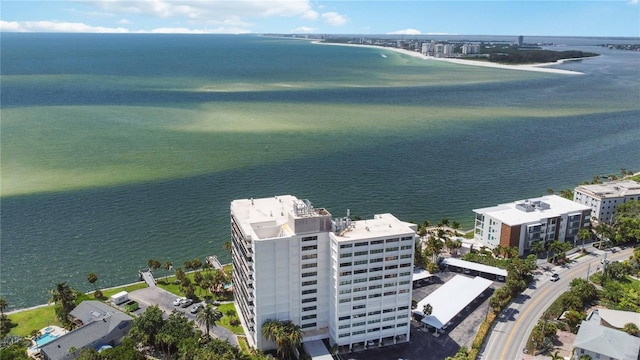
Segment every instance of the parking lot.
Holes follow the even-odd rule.
[[[495,288],[504,284],[494,282],[487,294],[469,305],[469,309],[464,311],[452,321],[446,332],[436,337],[430,332],[423,330],[420,322],[416,320],[411,320],[411,336],[409,342],[377,348],[369,349],[365,351],[340,354],[340,357],[345,360],[395,360],[399,358],[412,360],[433,359],[442,359],[454,355],[462,345],[470,348],[480,325],[487,315],[489,308],[488,299]],[[420,301],[456,275],[469,276],[465,274],[448,271],[438,272],[430,284],[414,287],[413,294],[413,300]]]

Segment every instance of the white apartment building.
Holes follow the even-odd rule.
[[[632,180],[625,180],[621,181],[613,181],[601,184],[585,185],[580,185],[574,189],[574,202],[591,207],[591,219],[597,222],[611,224],[613,223],[617,205],[633,200],[640,200],[640,184]]]
[[[473,210],[476,214],[474,240],[482,245],[492,249],[499,245],[516,247],[521,255],[531,248],[532,243],[538,241],[549,242],[556,240],[563,242],[573,242],[577,240],[577,235],[580,228],[589,226],[591,209],[586,206],[561,197],[556,195],[551,195]]]
[[[273,349],[276,345],[262,338],[261,326],[268,319],[289,320],[301,326],[304,333],[303,342],[328,338],[330,343],[349,348],[386,345],[409,340],[413,258],[416,233],[415,225],[400,221],[391,214],[375,215],[373,219],[353,221],[347,218],[334,219],[326,209],[312,207],[308,200],[300,200],[290,194],[271,198],[233,200],[230,205],[233,266],[236,307],[250,345],[261,350]]]

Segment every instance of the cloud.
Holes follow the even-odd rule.
[[[0,31],[17,32],[59,32],[82,33],[129,33],[128,29],[119,27],[115,28],[109,27],[93,26],[82,23],[72,22],[42,21],[28,21],[22,22],[12,21],[12,22],[0,20]]]
[[[291,33],[313,33],[317,31],[317,29],[315,28],[303,26],[302,26],[291,30]]]
[[[629,0],[628,3],[628,4],[633,5],[638,5],[639,1],[637,0]]]
[[[421,35],[421,33],[419,30],[408,28],[409,29],[400,30],[392,32],[387,33],[387,35]]]
[[[132,22],[126,19],[120,19],[118,22],[119,24],[126,25],[132,24]]]
[[[345,16],[335,12],[327,12],[322,14],[321,16],[324,21],[333,26],[339,26],[343,25],[348,22],[348,18]]]

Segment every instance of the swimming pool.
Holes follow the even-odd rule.
[[[50,334],[51,333],[46,333],[42,335],[35,339],[37,345],[35,346],[40,347],[41,347],[50,342],[56,339],[58,336]]]

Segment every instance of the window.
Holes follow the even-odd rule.
[[[366,260],[358,260],[360,261],[356,261],[355,260],[354,265],[360,265],[367,264],[368,261]]]
[[[382,287],[381,285],[371,285],[373,286],[369,286],[369,290],[371,290],[378,289]]]
[[[353,301],[358,301],[367,299],[366,298],[366,297],[364,294],[363,296],[359,296],[353,297]]]
[[[361,305],[359,305],[353,306],[353,310],[363,309],[367,306],[363,304]]]
[[[347,285],[351,284],[351,280],[341,280],[340,283],[340,285]]]
[[[391,247],[384,250],[387,252],[399,251],[398,250],[399,248],[397,247]]]
[[[351,257],[352,255],[352,253],[341,253],[340,255],[340,259],[341,258]]]
[[[375,276],[369,277],[369,281],[374,281],[381,280],[382,278],[382,276],[378,275],[379,276]]]
[[[372,319],[368,321],[368,324],[378,323],[382,321],[379,319]]]
[[[302,242],[311,241],[317,240],[317,236],[312,236],[308,237],[304,237],[300,240],[302,240]]]
[[[371,241],[371,245],[383,244],[384,242],[384,240],[373,240],[375,241]]]
[[[346,303],[351,301],[351,298],[343,298],[339,300],[339,303]]]
[[[343,316],[339,318],[339,321],[348,320],[352,317],[348,315],[347,316]]]
[[[304,255],[300,258],[302,258],[302,260],[313,259],[317,258],[317,254],[306,254],[308,255]]]
[[[317,289],[308,289],[310,290],[306,290],[302,291],[302,295],[312,294],[313,293],[317,293]]]
[[[355,280],[352,282],[356,283],[360,283],[365,282],[368,280],[365,278],[357,278],[359,279],[353,279]]]
[[[311,280],[313,281],[308,281],[302,282],[302,286],[306,286],[313,285],[317,284],[317,280]]]
[[[381,271],[382,269],[382,267],[375,267],[373,268],[372,269],[371,267],[370,272],[374,272]]]
[[[314,319],[318,316],[315,314],[310,314],[312,315],[308,315],[302,316],[302,320],[305,320]]]
[[[341,289],[339,293],[342,294],[346,294],[351,293],[351,289],[343,289],[342,291]]]
[[[376,259],[372,259],[371,258],[370,263],[375,263],[384,261],[383,260],[383,258],[374,258]],[[409,256],[411,256],[410,254]]]
[[[317,272],[308,272],[306,273],[302,273],[302,277],[304,278],[305,277],[317,276]]]
[[[344,263],[340,263],[340,267],[345,267],[352,266],[352,262],[342,262]]]
[[[318,299],[314,297],[312,298],[308,298],[304,299],[303,298],[301,302],[304,303],[314,302]]]
[[[400,240],[397,238],[393,238],[391,239],[386,239],[386,243],[390,243],[397,242]]]
[[[317,249],[317,245],[311,245],[309,246],[304,246],[302,247],[302,251],[316,250]]]
[[[398,256],[388,256],[383,260],[387,261],[391,261],[399,259],[398,258]]]
[[[302,264],[301,268],[304,269],[310,268],[314,268],[317,267],[317,263],[311,263],[307,264]]]
[[[384,296],[389,296],[396,295],[396,291],[388,291],[390,292],[386,292],[385,291]]]
[[[380,330],[380,328],[378,327],[376,328],[372,328],[367,330],[367,332],[375,332]]]
[[[368,251],[357,251],[359,252],[355,252],[354,255],[354,256],[358,256],[367,255],[368,253]]]
[[[354,271],[354,274],[360,274],[367,273],[367,269],[360,269],[362,270],[358,270]]]
[[[339,329],[345,329],[350,327],[350,324],[343,324],[345,325],[341,325],[340,324]]]
[[[368,246],[368,242],[358,242],[360,243],[356,243],[355,246],[355,247]]]
[[[352,272],[350,271],[343,271],[345,272],[340,272],[340,276],[348,276],[352,275]]]
[[[370,294],[368,297],[369,299],[381,297],[381,294],[379,293],[375,293],[377,294]]]
[[[300,326],[303,328],[309,328],[316,327],[316,323],[315,322],[314,323],[304,324]]]
[[[365,325],[365,322],[357,322],[353,324],[353,327],[356,327]]]
[[[381,253],[385,250],[381,249],[372,249],[371,251],[370,249],[370,254],[374,254]]]
[[[311,306],[309,307],[305,307],[301,310],[306,311],[312,311],[317,309],[317,306]]]
[[[368,313],[369,316],[378,315],[382,312],[379,310],[375,311],[372,311]]]
[[[353,289],[353,293],[354,292],[366,291],[368,289],[365,287],[357,287]]]
[[[352,246],[352,244],[341,244],[340,247],[342,249],[347,248],[351,248]]]
[[[385,270],[396,269],[398,268],[398,265],[396,264],[392,265],[389,265],[385,266]]]

